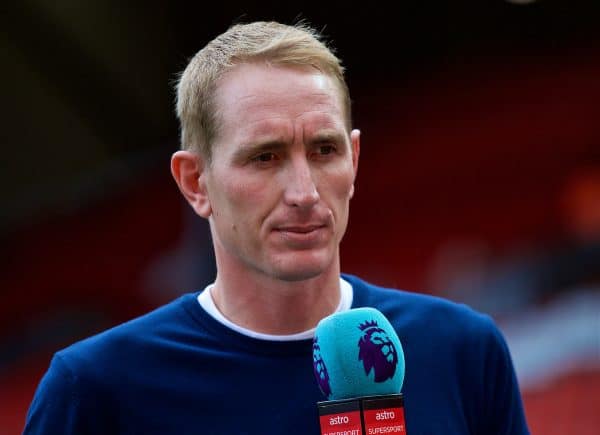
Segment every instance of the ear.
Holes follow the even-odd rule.
[[[354,178],[355,180],[357,174],[358,166],[360,151],[360,130],[356,129],[351,131],[350,139],[351,138],[352,157],[352,161],[354,172]],[[350,198],[352,198],[354,194],[354,180],[352,184],[350,194]]]
[[[198,215],[208,219],[212,213],[210,202],[207,191],[206,184],[206,164],[205,159],[195,153],[188,151],[177,151],[172,155],[171,162],[171,172],[182,194]]]

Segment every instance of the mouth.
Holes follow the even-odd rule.
[[[319,225],[313,224],[315,225],[310,225],[288,226],[279,227],[275,230],[285,233],[304,234],[308,234],[310,233],[326,227],[326,225],[319,224]]]
[[[310,224],[308,225],[286,225],[275,228],[275,233],[279,235],[285,242],[288,246],[300,249],[308,249],[322,243],[327,237],[326,228],[327,230],[327,225],[323,224]]]

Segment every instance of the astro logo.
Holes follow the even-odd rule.
[[[367,377],[373,368],[374,370],[374,382],[383,382],[393,377],[395,373],[398,360],[397,352],[393,344],[384,330],[380,328],[375,320],[367,321],[358,327],[364,333],[358,342],[359,350],[359,354],[358,359],[362,361]]]
[[[329,377],[327,369],[323,360],[321,356],[321,352],[320,347],[318,343],[318,338],[316,335],[313,342],[313,368],[315,376],[318,382],[319,387],[324,395],[329,398],[331,394],[331,388],[329,382]]]

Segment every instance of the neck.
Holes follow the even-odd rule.
[[[224,316],[237,325],[261,333],[279,335],[298,333],[315,327],[321,319],[334,312],[340,302],[339,263],[337,263],[330,270],[316,277],[305,280],[289,282],[262,275],[255,275],[250,278],[244,275],[218,272],[212,294],[215,304]]]

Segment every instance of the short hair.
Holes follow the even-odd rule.
[[[344,68],[340,60],[315,29],[303,22],[292,25],[287,25],[276,22],[259,21],[246,24],[236,24],[211,41],[192,58],[179,78],[176,88],[177,93],[176,110],[180,122],[181,148],[198,152],[210,162],[212,157],[212,144],[218,132],[218,120],[215,104],[215,94],[218,80],[235,65],[248,62],[264,61],[270,64],[296,66],[311,66],[325,74],[331,76],[339,86],[348,132],[351,127],[351,104],[348,87],[344,77]]]

